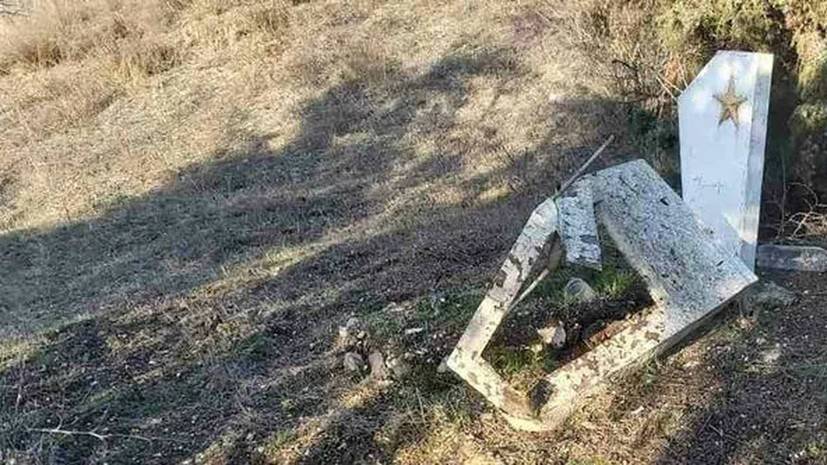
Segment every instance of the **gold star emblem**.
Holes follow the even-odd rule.
[[[723,93],[714,95],[714,98],[721,104],[721,113],[719,119],[719,125],[726,121],[727,119],[731,120],[736,127],[738,126],[738,112],[740,105],[747,101],[747,98],[737,95],[735,91],[735,82],[733,77],[730,78],[726,91]]]

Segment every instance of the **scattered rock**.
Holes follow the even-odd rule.
[[[437,372],[441,374],[445,373],[449,371],[449,368],[447,364],[448,356],[444,357],[437,368]]]
[[[565,346],[566,342],[566,332],[563,324],[558,320],[553,320],[550,324],[543,328],[537,329],[537,333],[541,338],[544,344],[551,346],[555,349],[559,349]]]
[[[362,326],[361,319],[354,317],[349,318],[344,326],[340,326],[338,330],[338,339],[336,344],[339,349],[346,349],[355,345],[361,337],[358,336],[362,335],[362,339],[366,334],[361,328]]]
[[[598,294],[583,280],[579,278],[571,278],[563,289],[564,295],[567,300],[578,302],[588,302],[596,299]]]
[[[385,380],[389,378],[389,374],[385,362],[384,357],[381,352],[377,351],[373,351],[368,357],[368,362],[370,366],[371,372],[371,377],[377,380]]]
[[[742,306],[742,310],[745,315],[752,316],[764,311],[771,311],[776,309],[788,307],[796,302],[797,298],[796,294],[770,281],[761,281],[746,292],[741,301]]]
[[[410,364],[402,359],[397,357],[390,359],[387,365],[391,372],[393,378],[399,380],[404,378],[410,373],[412,369]]]
[[[359,354],[354,352],[346,352],[343,357],[343,365],[346,370],[350,372],[360,372],[364,369],[365,365],[363,357]]]
[[[762,355],[762,359],[764,363],[769,364],[774,364],[780,359],[781,355],[780,347],[777,345],[765,351]]]

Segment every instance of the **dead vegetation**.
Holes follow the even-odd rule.
[[[545,2],[441,2],[205,0],[40,0],[36,10],[0,20],[0,362],[0,462],[39,463],[544,463],[687,462],[712,449],[721,458],[801,455],[801,462],[823,458],[823,360],[813,355],[824,345],[819,312],[803,307],[781,322],[763,322],[761,351],[779,340],[792,342],[780,355],[794,370],[755,374],[739,357],[756,350],[751,333],[730,321],[735,347],[719,354],[717,340],[692,347],[702,363],[687,377],[681,361],[648,370],[618,393],[603,397],[571,424],[570,432],[538,439],[513,433],[454,377],[434,372],[530,210],[612,131],[620,137],[614,153],[638,151],[668,172],[675,140],[668,114],[670,96],[692,70],[674,54],[648,55],[645,7],[605,19]],[[332,344],[337,327],[355,314],[369,321],[379,341],[418,353],[410,380],[383,389],[343,372]],[[597,286],[608,300],[620,300],[633,281],[618,273]],[[758,415],[762,431],[724,430],[716,413],[732,407],[739,429]],[[759,410],[764,390],[732,401],[712,385],[746,393],[765,388],[779,394],[779,401]],[[559,305],[550,288],[533,305]],[[812,318],[813,323],[792,332],[787,324]],[[409,310],[387,317],[392,301]],[[505,357],[519,369],[534,360]]]

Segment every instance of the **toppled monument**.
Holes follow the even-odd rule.
[[[470,384],[505,414],[515,428],[536,431],[551,429],[560,424],[579,404],[612,376],[661,352],[678,342],[757,279],[741,258],[710,239],[710,233],[687,205],[644,161],[638,160],[599,171],[579,180],[559,199],[548,199],[535,209],[486,295],[447,362],[448,367]],[[597,223],[602,224],[622,254],[647,284],[654,305],[625,320],[621,330],[579,357],[546,375],[544,380],[546,396],[540,405],[533,396],[510,387],[481,355],[497,328],[509,312],[534,269],[553,242],[561,240],[568,262],[597,268],[601,259]]]

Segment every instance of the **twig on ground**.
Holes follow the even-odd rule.
[[[91,431],[65,430],[58,428],[27,428],[27,432],[36,432],[48,434],[71,436],[87,436],[95,438],[102,442],[106,442],[107,439],[114,438],[128,438],[141,440],[147,442],[151,442],[154,440],[162,440],[164,439],[150,438],[138,435],[126,434],[102,434]]]

